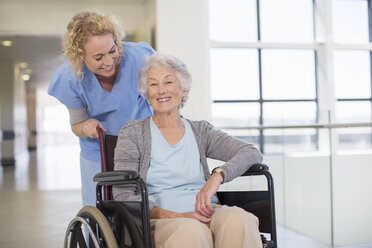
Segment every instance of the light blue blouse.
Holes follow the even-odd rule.
[[[150,166],[148,170],[146,182],[148,189],[149,199],[154,202],[156,206],[168,210],[178,212],[195,212],[195,206],[196,196],[205,183],[206,179],[202,167],[198,147],[194,135],[190,126],[186,120],[182,119],[185,126],[185,133],[182,139],[174,146],[169,145],[154,122],[150,119],[151,137],[152,141]],[[218,200],[215,196],[211,201],[217,205]]]
[[[138,93],[138,73],[143,63],[144,57],[155,52],[148,44],[143,42],[139,43],[123,42],[123,54],[115,83],[111,92],[105,91],[100,85],[94,73],[92,72],[84,65],[83,69],[84,77],[82,81],[78,81],[74,73],[71,69],[69,63],[65,63],[60,66],[55,73],[49,86],[48,93],[58,99],[61,103],[74,110],[80,110],[86,107],[88,112],[89,118],[93,118],[99,120],[107,130],[107,134],[118,135],[119,131],[127,121],[146,117],[152,115],[152,111],[147,101]],[[97,139],[84,138],[80,138],[81,153],[84,158],[94,161],[100,161],[99,143]]]

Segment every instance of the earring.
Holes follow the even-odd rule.
[[[186,97],[184,95],[181,99],[182,102],[185,102],[186,101]]]

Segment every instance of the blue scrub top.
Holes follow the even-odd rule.
[[[89,70],[85,65],[83,67],[84,77],[82,81],[78,80],[69,63],[65,63],[60,66],[55,73],[49,86],[48,93],[56,98],[70,109],[80,110],[86,107],[90,118],[98,119],[107,130],[107,134],[118,135],[119,131],[128,120],[140,119],[152,115],[152,111],[146,99],[140,96],[138,89],[138,73],[142,65],[145,56],[153,54],[154,50],[148,44],[143,42],[139,43],[123,42],[123,54],[114,86],[111,92],[105,91],[99,83],[94,73]],[[80,144],[82,156],[87,159],[94,161],[100,161],[100,156],[98,139],[84,138],[80,138]]]

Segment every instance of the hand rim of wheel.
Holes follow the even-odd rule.
[[[99,243],[91,227],[88,222],[84,219],[88,216],[94,218],[100,229],[108,247],[111,248],[118,248],[117,242],[109,224],[106,218],[101,212],[100,210],[92,206],[86,206],[81,209],[78,213],[76,217],[71,221],[66,231],[64,243],[64,248],[69,248],[71,244],[67,241],[72,228],[79,224],[84,224],[87,228],[92,238],[95,247],[99,248]]]

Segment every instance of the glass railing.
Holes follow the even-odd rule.
[[[312,247],[353,247],[364,244],[372,244],[372,182],[371,178],[372,172],[372,122],[366,123],[347,123],[304,125],[268,126],[258,126],[242,128],[223,128],[226,132],[264,148],[264,163],[268,164],[274,179],[277,223],[282,229],[278,227],[278,247],[302,247],[299,241],[299,237]],[[250,182],[250,187],[262,188],[262,182]],[[287,238],[288,232],[289,232],[298,238]],[[260,134],[263,134],[263,142],[260,142]]]

